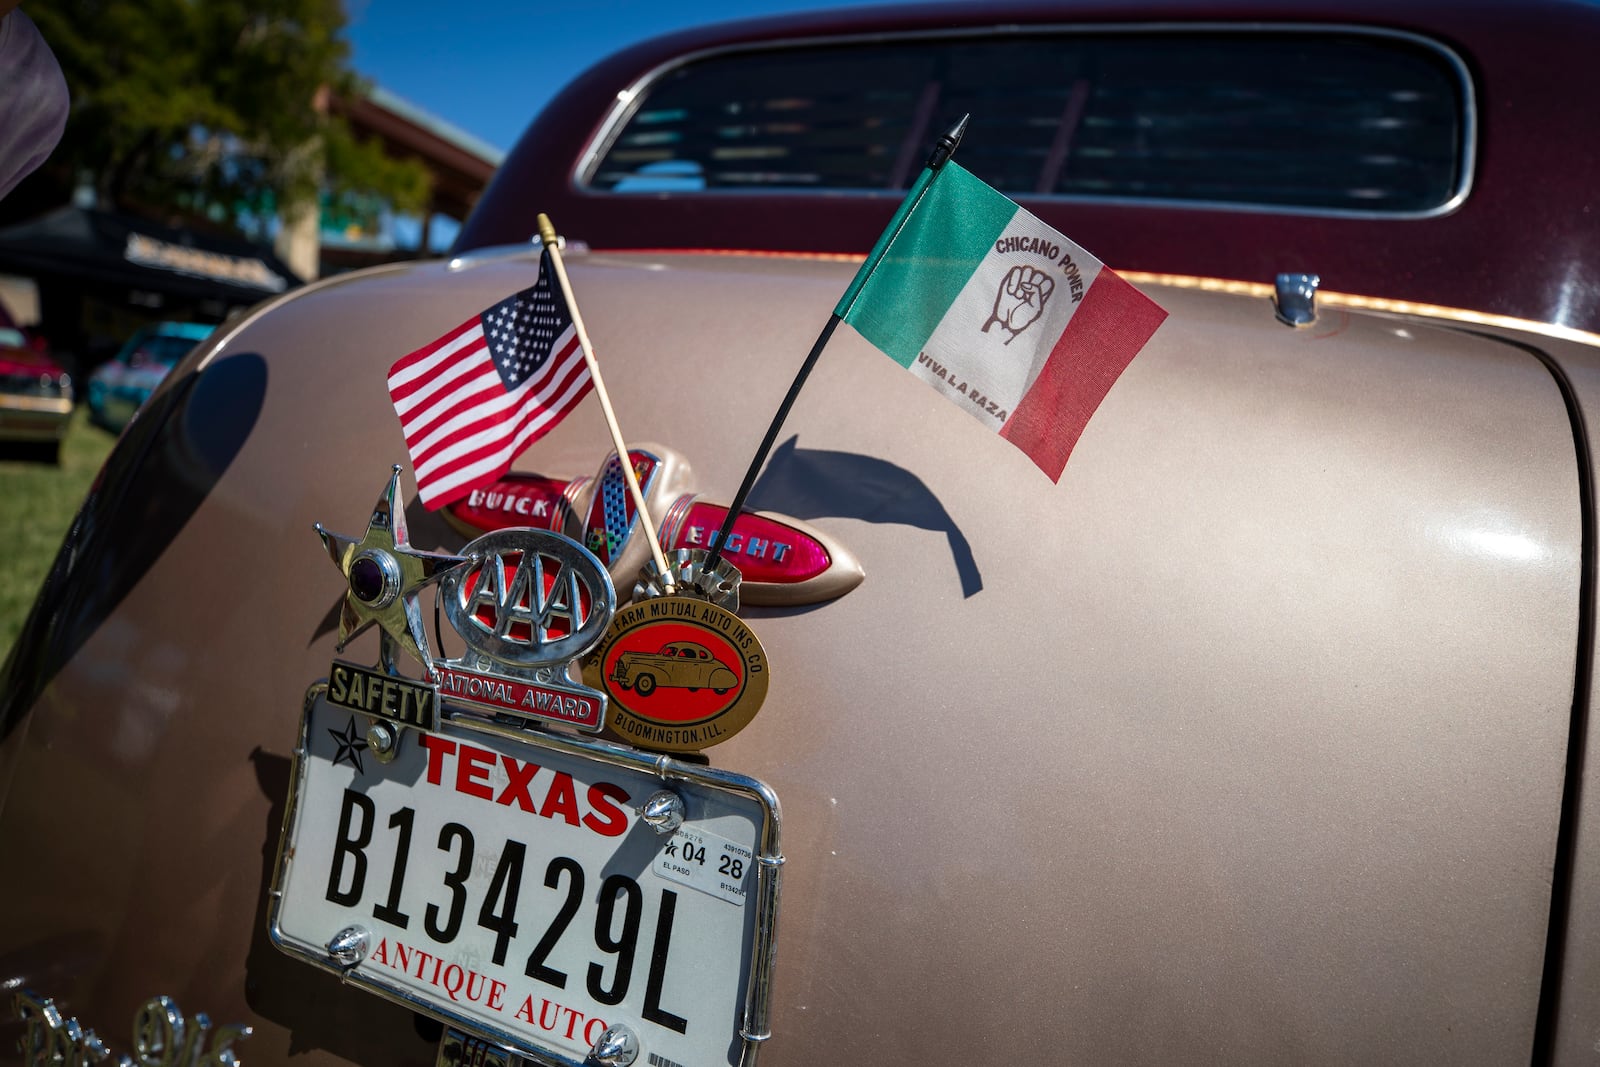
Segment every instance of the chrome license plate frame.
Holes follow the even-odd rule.
[[[442,1020],[531,1061],[552,1067],[582,1067],[596,1022],[623,1023],[640,1037],[640,1057],[685,1067],[753,1064],[758,1045],[769,1037],[770,993],[782,864],[778,797],[754,778],[583,736],[529,730],[444,702],[439,728],[428,735],[408,731],[393,763],[363,751],[359,774],[348,749],[366,729],[366,717],[328,702],[324,680],[306,690],[270,896],[269,937],[282,952],[338,976],[348,984]],[[593,834],[557,817],[531,818],[521,800],[541,778],[521,777],[525,794],[476,809],[470,823],[460,813],[478,801],[451,794],[437,753],[493,753],[500,761],[489,765],[509,790],[517,775],[569,774],[567,794],[581,808],[583,790],[611,786],[628,794],[586,812]],[[543,1020],[553,999],[588,1025],[576,1027],[569,1015],[566,1033],[513,1018],[510,1004],[524,988],[540,986],[532,953],[524,975],[520,954],[548,927],[528,902],[562,888],[599,887],[575,906],[555,947],[593,935],[586,988],[585,967],[564,964],[565,989],[551,989],[541,1004],[538,988],[528,994]],[[446,906],[466,934],[458,952],[476,961],[476,971],[456,964],[456,973],[477,975],[479,999],[463,1007],[438,984],[444,954],[459,947],[453,942],[435,956],[421,950],[438,926],[449,926]],[[719,842],[724,858],[747,855],[747,869],[732,885],[698,885],[665,857],[684,841],[704,850],[709,839],[714,872]],[[734,1024],[727,1032],[704,1022],[712,1008],[704,1001],[680,1018],[649,999],[687,971],[695,976],[694,991],[677,981],[678,1004],[702,996],[699,979],[708,972],[721,995],[736,993],[735,1001],[716,1008],[715,1017]],[[660,835],[640,820],[639,809],[652,790],[671,789],[685,802],[682,831]],[[333,912],[343,912],[349,924],[366,928],[364,958],[344,967],[329,952]],[[474,946],[489,940],[478,905],[519,922],[491,967]],[[410,951],[437,961],[429,990],[426,972],[413,979],[409,952],[399,969],[400,938],[414,939]],[[444,868],[457,859],[464,907],[450,895],[459,892],[428,878],[428,861]],[[452,780],[457,794],[499,786],[476,764]],[[599,1001],[605,1016],[575,1010],[594,990],[627,994],[612,1008]],[[492,842],[505,835],[499,853],[472,867],[473,829]],[[489,975],[516,973],[516,992],[506,980],[496,1014],[488,1011]],[[621,952],[601,943],[634,937],[630,987]],[[512,845],[524,846],[534,861],[524,868],[520,846],[514,873],[499,881]],[[622,812],[627,825],[612,842],[588,838],[611,834],[613,820]],[[426,892],[401,889],[420,868]],[[687,1030],[700,1027],[694,1040],[670,1032],[677,1017]],[[448,851],[444,826],[466,826]],[[327,803],[343,781],[342,809]],[[422,854],[432,848],[434,829],[443,858]],[[739,945],[729,946],[727,931],[739,926]],[[557,874],[558,859],[581,869]],[[539,879],[544,857],[552,856],[545,880]],[[406,814],[403,836],[393,821]],[[613,849],[598,867],[594,864],[608,846]],[[505,885],[521,885],[508,899]],[[607,909],[603,936],[599,909]]]

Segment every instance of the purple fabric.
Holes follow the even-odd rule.
[[[68,88],[57,61],[31,20],[18,9],[0,18],[0,199],[7,195],[18,182],[46,159],[61,137],[69,110]]]

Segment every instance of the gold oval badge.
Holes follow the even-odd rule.
[[[610,699],[609,729],[628,742],[644,748],[667,751],[696,751],[728,739],[751,721],[765,699],[768,683],[768,663],[755,633],[735,614],[702,600],[673,596],[648,599],[618,610],[598,649],[583,661],[585,682],[604,689]]]

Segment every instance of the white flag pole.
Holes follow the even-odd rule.
[[[669,593],[675,591],[676,582],[669,568],[652,518],[647,507],[596,360],[593,349],[575,300],[560,252],[557,234],[547,215],[540,213],[537,217],[538,230],[553,267],[569,312],[631,496],[643,527],[664,588]]]

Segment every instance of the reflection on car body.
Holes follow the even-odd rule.
[[[1600,161],[1582,102],[1600,93],[1600,6],[1537,0],[1512,5],[1312,0],[1203,11],[1179,0],[867,8],[713,27],[635,45],[584,73],[529,127],[443,261],[391,265],[290,291],[202,342],[113,449],[0,679],[0,852],[18,859],[0,891],[0,983],[55,1000],[66,1046],[92,1027],[122,1054],[129,1011],[157,996],[254,1031],[231,1047],[246,1064],[580,1062],[616,1022],[633,1029],[639,1065],[867,1063],[1588,1063],[1600,1024],[1600,735],[1589,720],[1596,693],[1594,433],[1600,414],[1600,290],[1590,223]],[[316,520],[361,528],[377,474],[406,453],[383,383],[393,361],[538,278],[535,214],[547,212],[568,239],[567,266],[629,442],[658,442],[695,469],[660,498],[728,500],[797,367],[941,130],[966,111],[974,118],[956,160],[1120,272],[1168,313],[1087,423],[1059,483],[844,328],[834,334],[793,407],[754,500],[847,550],[861,575],[817,603],[765,602],[740,616],[765,649],[765,705],[736,735],[681,760],[615,744],[618,772],[592,775],[533,756],[506,721],[488,744],[444,728],[381,765],[362,711],[306,703],[334,656],[345,593],[310,531]],[[580,528],[612,445],[588,399],[515,463],[545,481],[549,529]],[[623,667],[641,709],[706,703],[729,653],[671,635]],[[300,900],[315,929],[292,959],[269,934],[280,843],[301,781]],[[402,472],[412,545],[456,555],[470,537],[417,504]],[[783,889],[760,926],[698,938],[750,905],[753,868]],[[722,776],[757,782],[719,830],[677,788],[721,796]],[[745,964],[744,942],[782,945],[769,974]],[[381,966],[410,993],[384,1000],[362,982]],[[692,1064],[662,1051],[725,1027]],[[581,738],[552,729],[540,739],[568,760]],[[341,654],[367,665],[380,653],[369,633]],[[469,1023],[449,990],[476,975]],[[619,601],[640,578],[612,572]]]

